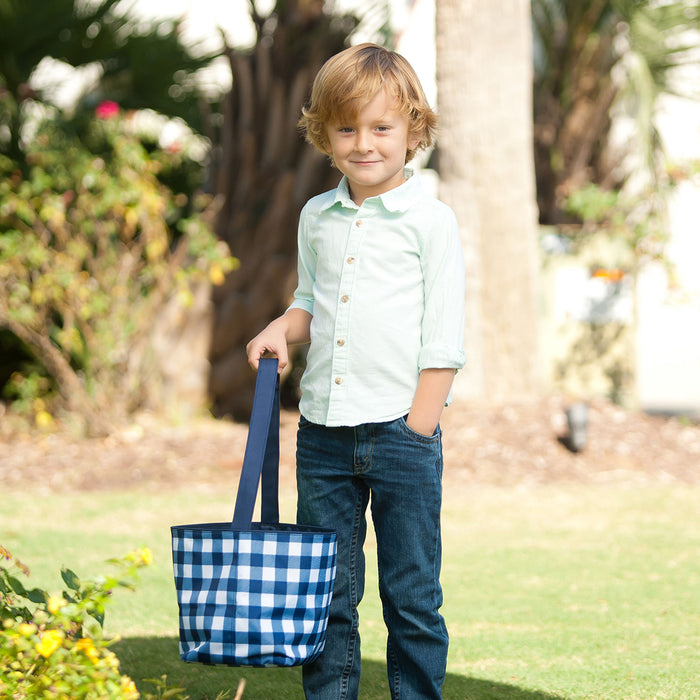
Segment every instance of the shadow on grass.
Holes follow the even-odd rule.
[[[133,679],[141,693],[154,692],[154,686],[145,679],[159,679],[166,674],[168,685],[183,687],[191,700],[214,700],[218,693],[228,689],[232,699],[241,677],[247,681],[243,700],[303,700],[300,668],[272,668],[264,669],[220,667],[185,663],[179,659],[177,638],[173,637],[152,637],[148,638],[127,638],[119,641],[112,648],[120,660],[122,672]],[[448,673],[443,689],[443,700],[564,700],[563,696],[522,689],[516,686]],[[361,700],[387,700],[389,696],[385,663],[366,658],[362,664],[362,679],[360,693]]]

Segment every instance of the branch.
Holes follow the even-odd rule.
[[[68,409],[84,417],[86,421],[88,432],[94,436],[110,434],[110,426],[94,405],[94,403],[76,373],[58,349],[54,345],[49,338],[26,326],[13,320],[4,309],[0,307],[0,326],[8,329],[29,348],[42,363],[51,376],[56,380],[60,394],[64,400]]]

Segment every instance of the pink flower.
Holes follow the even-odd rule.
[[[104,100],[95,108],[95,115],[100,119],[111,119],[116,118],[119,114],[120,109],[118,103],[108,100]]]

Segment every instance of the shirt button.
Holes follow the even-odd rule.
[[[349,264],[353,264],[355,260],[356,259],[352,256],[349,256],[346,260],[347,263]]]
[[[342,384],[343,380],[342,377],[339,376],[335,378],[335,384],[338,385]]]
[[[337,345],[341,347],[345,345],[345,340],[341,338],[337,340]]]
[[[349,296],[347,295],[343,295],[340,300],[341,300],[342,303],[347,303],[349,300]]]
[[[364,225],[364,221],[361,219],[360,219],[355,222],[356,227],[361,227]]]

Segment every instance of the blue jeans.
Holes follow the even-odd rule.
[[[366,532],[366,509],[371,497],[371,512],[377,539],[379,589],[387,632],[387,669],[392,700],[439,700],[446,669],[448,633],[439,609],[443,601],[439,578],[441,562],[440,511],[441,507],[442,451],[440,429],[431,438],[412,431],[403,418],[388,422],[365,424],[354,427],[331,428],[314,424],[301,417],[297,438],[298,522],[335,529],[338,534],[337,571],[325,649],[317,661],[302,668],[306,700],[357,700],[360,674],[360,644],[357,607],[364,593],[365,563],[363,548]]]

